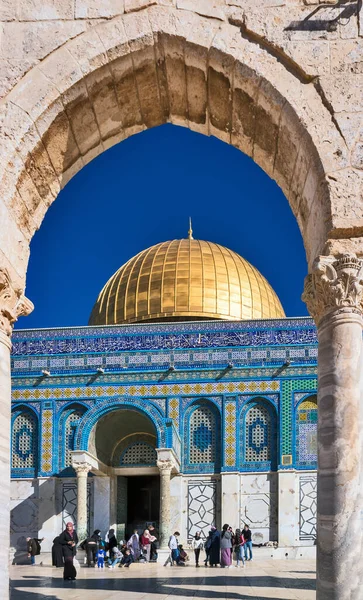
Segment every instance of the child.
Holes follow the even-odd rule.
[[[115,568],[116,564],[120,563],[121,559],[122,559],[123,555],[120,550],[116,547],[114,547],[110,553],[110,557],[108,561],[109,565],[109,568]]]
[[[126,548],[123,553],[123,558],[122,558],[119,566],[121,567],[126,566],[124,567],[129,567],[132,562],[134,562],[134,559],[132,554],[130,548]]]
[[[104,561],[106,553],[102,545],[99,549],[97,552],[97,564],[98,568],[104,568]]]

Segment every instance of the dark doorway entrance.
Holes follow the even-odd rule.
[[[131,535],[133,530],[136,529],[141,533],[147,524],[152,523],[157,529],[159,522],[160,484],[160,477],[157,475],[145,475],[143,476],[138,476],[118,477],[118,514],[118,523],[122,526],[122,521],[126,522],[124,532],[127,538]]]

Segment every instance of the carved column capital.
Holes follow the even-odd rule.
[[[172,461],[170,460],[158,460],[157,463],[157,467],[159,468],[161,476],[163,474],[170,474],[174,466]]]
[[[338,257],[332,256],[319,256],[315,261],[313,265],[312,273],[306,277],[302,299],[306,304],[310,314],[318,325],[327,314],[348,312],[363,315],[363,260],[358,258],[355,254],[345,254]]]
[[[83,463],[73,463],[72,466],[76,472],[77,476],[77,477],[86,476],[87,476],[89,472],[90,472],[92,467],[87,463],[81,462]]]
[[[24,296],[22,290],[13,285],[8,271],[4,268],[0,268],[0,328],[6,335],[10,337],[12,333],[14,323],[16,322],[19,316],[26,316],[31,313],[34,308],[33,303]]]

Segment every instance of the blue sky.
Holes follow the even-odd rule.
[[[187,236],[188,217],[193,216],[193,237],[220,243],[239,253],[258,268],[277,292],[288,316],[306,315],[307,311],[300,298],[307,267],[301,235],[287,201],[278,186],[250,159],[239,151],[214,138],[210,138],[179,127],[165,125],[131,137],[104,153],[85,167],[69,182],[48,211],[40,229],[32,240],[26,294],[35,304],[34,313],[20,320],[16,328],[85,325],[97,296],[107,279],[127,260],[140,251],[158,242]]]

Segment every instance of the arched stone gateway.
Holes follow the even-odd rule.
[[[363,544],[361,513],[363,502],[360,480],[363,466],[362,447],[361,349],[362,323],[362,261],[353,254],[362,255],[362,144],[363,82],[359,57],[362,50],[360,2],[322,4],[316,0],[272,3],[267,0],[252,3],[247,0],[127,0],[113,3],[73,0],[66,3],[6,3],[0,12],[3,21],[1,67],[2,71],[0,197],[1,400],[3,417],[10,419],[10,380],[9,357],[11,326],[19,315],[26,314],[33,308],[23,295],[30,240],[51,203],[68,180],[96,155],[130,135],[168,121],[219,138],[248,154],[281,186],[299,223],[311,272],[306,286],[305,300],[319,327],[318,522],[318,599],[361,599],[363,574],[359,559]],[[5,507],[9,501],[7,451],[3,450],[1,502]],[[1,564],[7,565],[8,522],[2,519]],[[2,449],[9,448],[10,428],[2,427]],[[1,579],[4,599],[7,595],[7,568]]]

